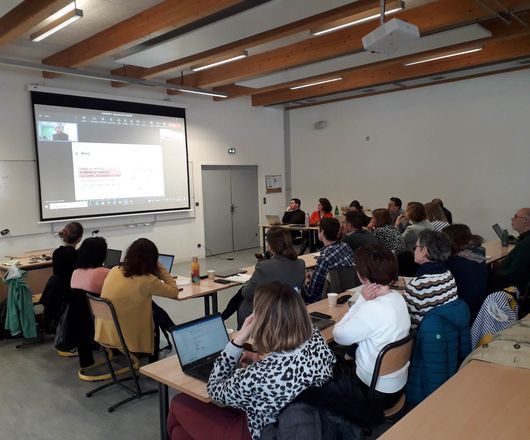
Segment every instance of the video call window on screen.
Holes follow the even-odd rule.
[[[37,92],[32,92],[39,176],[41,220],[52,220],[171,211],[190,209],[190,197],[185,112],[183,108]]]

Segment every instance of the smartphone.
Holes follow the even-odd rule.
[[[310,316],[312,316],[319,319],[331,319],[331,315],[326,314],[318,312],[312,312],[311,311]]]
[[[214,283],[224,284],[228,284],[233,283],[229,280],[225,279],[215,279]]]

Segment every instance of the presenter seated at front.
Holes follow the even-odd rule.
[[[364,394],[368,392],[377,357],[382,349],[390,343],[400,340],[409,334],[411,322],[405,301],[400,293],[392,289],[392,285],[397,278],[398,270],[397,260],[390,250],[378,244],[371,244],[360,247],[355,254],[355,263],[359,278],[363,285],[360,296],[344,317],[335,326],[333,330],[333,337],[338,344],[345,345],[359,344],[356,350],[351,349],[351,357],[355,357],[357,382]],[[386,409],[395,405],[401,396],[407,380],[408,364],[399,370],[379,377],[376,387],[375,399]]]
[[[156,245],[151,241],[145,238],[140,238],[133,242],[127,250],[123,265],[114,267],[109,273],[105,279],[101,293],[101,297],[110,300],[116,310],[117,315],[128,349],[132,352],[153,354],[155,349],[154,344],[154,329],[152,307],[152,296],[162,296],[176,299],[178,295],[178,290],[176,282],[166,269],[158,263],[158,251]],[[96,320],[95,325],[95,341],[105,345],[120,346],[119,339],[112,322]]]
[[[334,218],[325,218],[320,221],[318,236],[319,240],[324,243],[324,247],[320,252],[314,272],[308,272],[304,295],[306,301],[311,303],[320,300],[321,298],[326,277],[330,270],[346,267],[353,267],[353,254],[351,248],[345,243],[338,240],[338,236],[340,228],[340,224],[338,220]]]
[[[251,438],[258,440],[265,425],[276,422],[281,411],[307,387],[320,386],[331,379],[335,357],[318,330],[312,326],[303,301],[298,293],[289,286],[278,282],[262,285],[255,293],[254,314],[247,317],[241,329],[217,359],[208,382],[208,393],[216,402],[245,411]],[[229,408],[192,401],[181,394],[173,400],[170,413],[178,418],[179,429],[185,429],[188,438],[211,438],[215,432],[217,438],[223,438],[221,434],[226,427],[222,423]],[[251,338],[258,353],[243,353],[243,346]],[[190,420],[212,420],[209,424],[190,423]],[[244,364],[250,364],[245,368],[237,368],[240,361]]]
[[[312,213],[310,217],[310,226],[318,226],[322,218],[333,218],[332,210],[332,206],[330,202],[327,198],[318,198],[317,210]]]
[[[282,224],[298,224],[305,225],[305,212],[300,209],[301,203],[300,199],[296,198],[292,198],[282,217]]]
[[[492,268],[490,282],[492,290],[497,290],[514,284],[522,294],[525,290],[530,280],[530,208],[520,208],[511,219],[511,226],[519,235],[516,246],[512,249],[508,255]]]

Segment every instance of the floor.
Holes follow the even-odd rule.
[[[85,398],[85,393],[99,385],[80,381],[76,375],[78,364],[77,358],[63,358],[58,356],[52,346],[52,341],[19,349],[15,348],[21,339],[0,340],[0,440],[20,440],[25,439],[45,440],[72,439],[79,440],[110,439],[159,439],[158,410],[158,394],[152,395],[123,407],[111,414],[107,412],[107,407],[126,397],[125,391],[113,388],[99,393],[90,398]],[[224,270],[252,265],[256,262],[254,254],[259,248],[211,257],[201,261],[201,273],[209,269]],[[165,309],[177,324],[204,315],[203,299],[180,302],[157,297],[156,302]],[[233,288],[219,292],[219,310],[223,309],[237,289]],[[190,263],[174,264],[173,273],[188,275]],[[148,388],[156,388],[156,384],[147,379],[143,379],[143,385]],[[236,328],[235,315],[227,323],[227,327]]]

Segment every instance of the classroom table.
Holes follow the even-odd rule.
[[[212,402],[207,392],[207,384],[204,382],[183,373],[177,355],[174,355],[158,361],[141,367],[140,373],[158,382],[159,392],[159,409],[160,439],[167,440],[167,417],[169,408],[168,389],[170,387],[206,403]],[[318,302],[308,305],[307,309],[309,313],[317,311],[326,314],[331,315],[333,320],[338,321],[344,316],[348,309],[348,305],[344,304],[333,307],[329,307],[327,298]],[[322,330],[323,337],[329,342],[333,340],[332,333],[333,326]]]
[[[319,226],[292,225],[286,224],[275,225],[263,224],[259,224],[258,227],[260,228],[262,237],[263,251],[264,253],[266,250],[266,230],[275,227],[286,229],[290,231],[300,231],[302,232],[307,231],[309,236],[309,249],[313,249],[316,244],[316,235],[318,232]]]
[[[7,257],[0,264],[0,278],[3,278],[10,266],[5,263],[17,260],[19,264],[15,264],[18,268],[27,272],[25,279],[26,284],[33,294],[41,294],[46,284],[52,273],[51,249],[50,250],[34,251],[18,256]],[[7,296],[7,287],[4,283],[0,282],[0,301],[4,300]]]
[[[473,360],[380,437],[381,440],[397,440],[406,439],[410,440],[483,439],[521,439],[530,437],[530,418],[528,414],[530,390],[530,369],[511,367]]]
[[[483,245],[486,250],[486,263],[491,264],[498,260],[502,259],[516,246],[512,244],[507,246],[502,246],[502,245],[500,240],[492,240],[484,243]]]
[[[177,300],[182,301],[202,297],[204,301],[205,316],[210,315],[210,313],[218,313],[218,299],[217,295],[218,291],[225,290],[242,284],[233,282],[227,284],[221,284],[204,278],[199,284],[195,285],[190,283],[181,287],[183,289],[179,292]],[[211,301],[211,307],[209,306]]]

